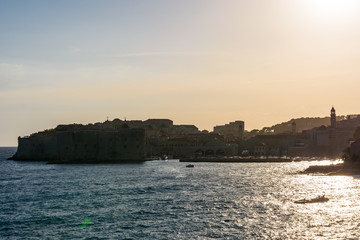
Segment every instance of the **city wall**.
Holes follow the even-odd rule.
[[[59,131],[54,134],[47,136],[48,135],[35,134],[31,136],[22,138],[18,137],[18,150],[12,159],[17,160],[54,161],[52,162],[114,162],[137,161],[143,161],[145,153],[145,133],[143,129],[131,129],[120,129],[113,131]]]

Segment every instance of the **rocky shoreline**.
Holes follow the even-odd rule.
[[[340,163],[342,164],[322,165],[317,165],[308,167],[308,168],[301,172],[301,173],[306,174],[323,174],[331,176],[345,176],[360,175],[360,165],[346,164]]]
[[[138,159],[130,160],[117,159],[113,160],[92,160],[86,159],[66,160],[46,159],[39,160],[33,159],[17,159],[13,157],[10,157],[6,160],[10,160],[22,162],[44,162],[47,164],[133,164],[131,163],[137,164],[141,164],[150,160],[145,159],[141,159],[137,160]]]
[[[47,161],[46,164],[141,164],[145,162],[145,160],[100,160],[92,160],[94,161],[88,160],[76,160],[64,161],[50,160],[52,161]]]

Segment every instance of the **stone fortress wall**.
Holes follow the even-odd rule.
[[[144,129],[133,128],[135,129],[126,128],[114,130],[91,130],[69,131],[56,131],[56,133],[50,135],[38,134],[34,134],[31,136],[18,139],[18,150],[12,159],[19,160],[55,161],[58,162],[106,162],[129,161],[140,161],[144,160],[145,142],[145,134]]]
[[[144,160],[146,157],[151,159],[165,155],[169,155],[175,157],[214,156],[233,156],[238,154],[238,142],[241,138],[244,131],[242,121],[237,121],[226,125],[224,133],[210,133],[205,130],[200,132],[196,126],[192,125],[174,125],[172,120],[166,119],[149,119],[145,121],[136,120],[132,121],[123,121],[119,119],[114,119],[113,121],[84,125],[80,124],[58,125],[55,129],[47,130],[33,134],[28,137],[19,137],[18,142],[18,152],[11,158],[17,160],[29,160],[59,162],[100,162],[133,161]],[[235,130],[235,136],[229,134],[230,130]]]

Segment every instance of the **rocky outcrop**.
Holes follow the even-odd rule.
[[[306,169],[302,172],[300,173],[309,174],[324,174],[334,176],[343,176],[360,175],[360,165],[358,164],[333,164],[331,165],[319,165],[311,166]]]

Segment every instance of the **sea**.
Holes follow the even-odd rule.
[[[187,168],[185,163],[174,160],[164,160],[150,161],[139,164],[72,164],[52,165],[41,162],[24,162],[5,160],[16,152],[16,148],[0,148],[0,239],[360,239],[360,179],[355,176],[340,176],[308,175],[298,173],[311,165],[330,164],[336,160],[291,162],[287,163],[194,163],[194,168]],[[296,200],[315,197],[324,194],[331,200],[325,203],[295,204]]]

